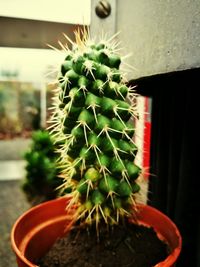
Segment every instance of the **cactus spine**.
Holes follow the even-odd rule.
[[[66,46],[62,46],[66,54],[65,59],[61,66],[58,77],[58,87],[56,91],[54,112],[52,117],[53,129],[53,133],[58,142],[62,141],[63,144],[60,149],[60,163],[64,180],[62,186],[63,190],[69,189],[71,198],[70,205],[77,204],[76,220],[80,219],[86,223],[90,223],[95,222],[98,230],[99,223],[103,220],[107,224],[112,224],[119,223],[120,219],[129,215],[135,202],[135,194],[141,189],[136,181],[142,171],[134,162],[137,151],[137,147],[133,141],[134,129],[132,118],[137,118],[136,95],[132,88],[126,86],[124,75],[120,69],[121,59],[117,52],[117,45],[113,40],[96,43],[91,42],[88,31],[83,32],[79,31],[75,32],[75,42],[70,41],[72,44],[72,50]]]

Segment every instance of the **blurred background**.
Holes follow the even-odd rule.
[[[47,121],[50,115],[50,109],[53,86],[52,82],[56,76],[57,68],[64,57],[59,42],[66,43],[64,33],[74,40],[73,30],[86,26],[90,28],[92,37],[100,38],[103,31],[108,37],[118,33],[115,38],[120,42],[122,55],[127,55],[123,67],[127,71],[127,81],[133,86],[137,85],[136,90],[141,96],[138,101],[141,114],[140,120],[137,126],[137,142],[141,151],[137,159],[148,175],[143,183],[143,188],[146,194],[145,201],[161,210],[173,219],[179,228],[183,237],[183,248],[181,256],[177,263],[177,267],[200,267],[200,210],[198,196],[198,181],[199,175],[197,162],[199,147],[197,126],[199,120],[198,111],[199,101],[198,92],[200,72],[200,0],[157,0],[153,1],[145,0],[59,0],[55,1],[39,0],[34,1],[16,0],[0,0],[0,267],[16,267],[15,257],[10,247],[10,233],[12,225],[19,216],[32,205],[56,197],[52,193],[57,185],[57,174],[54,170],[56,166],[56,156],[53,151],[53,141],[46,130]]]
[[[53,85],[50,84],[55,79],[58,66],[64,58],[63,53],[54,50],[51,47],[62,49],[57,41],[66,42],[63,33],[67,34],[74,41],[73,31],[83,25],[89,25],[91,16],[91,4],[89,0],[67,1],[60,0],[56,1],[28,1],[20,0],[14,1],[10,0],[6,1],[2,0],[0,2],[0,267],[15,267],[16,263],[15,256],[12,251],[10,245],[10,234],[11,228],[15,220],[26,210],[33,205],[54,197],[54,189],[58,186],[56,178],[55,163],[55,155],[53,151],[53,142],[45,130],[50,113],[48,108],[51,106]]]

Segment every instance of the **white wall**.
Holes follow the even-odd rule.
[[[200,0],[117,0],[117,6],[116,29],[121,32],[119,38],[124,48],[124,52],[127,53],[131,52],[132,56],[128,61],[137,69],[132,72],[130,79],[154,74],[186,69],[197,67],[200,67]]]

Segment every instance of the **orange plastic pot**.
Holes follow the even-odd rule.
[[[66,234],[66,226],[70,224],[70,215],[66,210],[66,206],[69,201],[69,198],[63,197],[43,203],[32,208],[19,217],[13,226],[11,233],[11,244],[17,259],[18,267],[36,267],[37,260],[43,256],[50,248],[56,240],[58,238]],[[163,262],[158,263],[155,267],[167,267],[174,266],[180,253],[182,241],[180,234],[175,224],[165,215],[156,209],[147,205],[138,205],[138,218],[140,223],[151,226],[153,227],[160,237],[164,239],[169,245],[171,253]]]

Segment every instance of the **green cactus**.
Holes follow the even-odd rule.
[[[75,220],[81,220],[87,223],[96,223],[97,229],[103,220],[106,224],[116,224],[126,216],[131,214],[135,205],[135,195],[140,189],[137,180],[141,173],[141,168],[134,163],[134,160],[138,149],[133,140],[134,132],[134,121],[138,118],[137,110],[136,95],[133,89],[126,85],[124,74],[119,68],[121,63],[121,58],[117,51],[117,47],[115,41],[102,41],[96,44],[90,40],[88,32],[80,33],[79,31],[75,33],[76,42],[69,41],[73,44],[72,49],[65,47],[66,57],[60,68],[54,105],[55,109],[52,117],[53,129],[52,133],[58,142],[62,140],[63,144],[59,152],[61,153],[60,162],[64,179],[63,186],[63,191],[67,188],[71,189],[71,200],[69,206],[74,204],[78,205]]]
[[[32,133],[32,141],[28,150],[24,154],[24,158],[26,162],[26,176],[24,180],[23,178],[22,184],[22,188],[26,193],[28,198],[31,202],[36,201],[44,201],[55,198],[58,194],[57,187],[61,184],[62,180],[58,178],[58,170],[56,161],[58,156],[55,152],[55,145],[53,140],[48,131],[44,130],[38,130]]]

